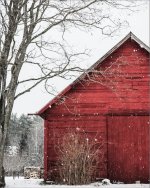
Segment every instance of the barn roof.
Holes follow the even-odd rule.
[[[103,56],[93,65],[85,72],[87,73],[80,74],[82,75],[78,78],[67,87],[59,94],[53,99],[47,103],[44,107],[37,112],[36,115],[41,115],[49,108],[54,104],[64,95],[77,83],[84,78],[87,74],[88,73],[95,68],[101,63],[109,56],[114,52],[124,43],[129,39],[131,38],[133,40],[138,43],[141,47],[142,48],[143,48],[150,53],[150,48],[137,37],[131,32],[127,35],[118,43]]]

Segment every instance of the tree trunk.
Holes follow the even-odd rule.
[[[4,156],[4,149],[5,139],[5,135],[4,131],[5,133],[4,129],[5,131],[4,126],[4,117],[5,117],[3,113],[2,112],[2,105],[0,105],[1,109],[0,118],[0,187],[4,187],[5,185],[5,177],[3,164]]]
[[[0,186],[1,188],[5,187],[5,173],[3,165],[0,170]]]
[[[0,186],[1,188],[5,186],[5,176],[3,164],[4,156],[4,145],[3,140],[1,144],[0,142]]]
[[[14,101],[9,99],[12,99],[13,95],[9,95],[12,97],[9,97],[8,103],[6,107],[3,105],[7,102],[3,101],[1,102],[0,109],[1,107],[0,112],[0,188],[4,187],[5,185],[5,173],[3,164],[4,158],[4,151],[6,138],[8,130],[10,118],[11,114]]]

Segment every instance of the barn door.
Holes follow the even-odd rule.
[[[112,180],[121,181],[125,182],[126,183],[132,183],[138,180],[142,182],[146,182],[147,183],[149,179],[149,116],[108,116],[107,123],[108,127],[108,178]]]

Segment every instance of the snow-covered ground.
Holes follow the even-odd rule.
[[[6,177],[6,188],[94,188],[98,187],[103,188],[150,188],[150,185],[146,184],[125,184],[127,185],[122,184],[104,185],[106,186],[99,184],[101,183],[94,183],[89,185],[75,186],[59,185],[41,185],[39,184],[43,181],[40,179],[24,179],[23,177],[17,178],[15,180],[11,177]]]

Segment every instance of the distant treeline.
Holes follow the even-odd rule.
[[[27,166],[38,166],[42,167],[43,165],[43,127],[42,120],[39,118],[35,116],[22,115],[19,117],[15,114],[14,113],[11,117],[9,131],[8,130],[8,135],[6,140],[5,151],[5,163],[4,161],[5,166],[5,170],[8,174],[14,171],[17,171],[22,172],[24,167]]]

